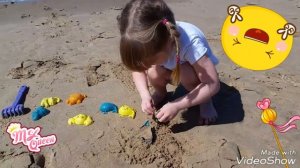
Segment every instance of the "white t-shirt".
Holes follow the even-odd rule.
[[[206,54],[210,59],[213,63],[215,65],[219,63],[218,59],[212,52],[206,39],[206,38],[201,30],[194,25],[193,25],[189,23],[177,21],[176,23],[177,27],[178,32],[179,30],[180,36],[180,62],[181,64],[187,62],[191,64],[193,64]],[[174,50],[171,56],[170,56],[166,62],[161,65],[168,69],[173,70],[176,66],[176,53]]]

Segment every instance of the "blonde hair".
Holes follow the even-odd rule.
[[[180,83],[180,51],[179,37],[180,35],[176,28],[177,27],[166,19],[162,20],[168,29],[172,39],[174,39],[175,43],[176,51],[176,66],[174,70],[172,72],[171,76],[172,80],[172,84],[177,85]]]

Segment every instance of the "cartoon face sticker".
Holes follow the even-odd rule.
[[[244,68],[252,70],[265,70],[273,68],[277,66],[285,60],[289,54],[293,43],[293,35],[296,31],[296,27],[292,24],[287,22],[283,17],[271,10],[257,6],[245,6],[240,8],[236,5],[232,5],[228,7],[228,16],[223,25],[221,36],[222,45],[225,52],[233,62]]]

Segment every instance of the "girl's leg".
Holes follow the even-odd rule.
[[[196,74],[196,73],[193,68],[189,63],[185,63],[180,65],[180,80],[182,85],[189,91],[193,90],[196,86],[198,86],[201,82]],[[200,118],[199,120],[200,124],[204,124],[208,125],[210,123],[215,122],[215,121],[217,117],[217,113],[214,107],[211,99],[206,102],[201,104],[200,107]]]
[[[157,105],[163,101],[167,94],[167,91],[166,86],[171,80],[171,71],[159,65],[152,65],[147,71],[148,80],[153,87],[154,88],[154,92],[152,96],[154,103],[154,105]]]

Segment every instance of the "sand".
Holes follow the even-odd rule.
[[[283,15],[289,21],[300,27],[300,1],[295,0],[285,1],[275,0],[271,2],[266,0],[254,1],[199,1],[195,0],[183,1],[167,1],[174,12],[177,19],[190,22],[200,27],[205,34],[213,51],[220,58],[220,63],[217,67],[222,84],[221,90],[214,98],[214,103],[220,116],[216,124],[209,126],[199,126],[196,121],[197,109],[193,108],[182,112],[166,126],[158,126],[153,122],[150,128],[139,129],[144,121],[150,118],[141,112],[139,96],[132,82],[130,72],[121,64],[118,46],[120,38],[116,18],[126,1],[105,1],[87,0],[83,2],[78,0],[61,1],[55,0],[44,0],[46,1],[0,5],[0,93],[1,97],[0,106],[4,108],[12,103],[19,88],[22,84],[28,85],[30,89],[26,99],[25,106],[33,110],[38,106],[43,97],[59,96],[64,102],[49,108],[50,114],[36,122],[31,121],[31,113],[21,116],[5,119],[0,119],[1,131],[0,138],[0,167],[78,167],[82,168],[89,167],[161,167],[242,168],[253,167],[249,165],[238,165],[237,158],[266,157],[261,155],[262,150],[275,151],[277,147],[273,136],[270,127],[261,123],[260,118],[261,111],[256,108],[256,102],[267,96],[272,99],[272,105],[278,114],[278,123],[286,122],[290,116],[300,114],[300,106],[298,99],[300,92],[300,69],[298,56],[300,52],[300,45],[299,31],[294,35],[294,46],[290,55],[286,61],[276,68],[266,71],[256,72],[243,69],[237,66],[228,59],[221,46],[220,37],[220,31],[226,15],[226,9],[229,4],[248,5],[258,5],[272,9]],[[39,154],[29,153],[25,146],[19,145],[12,145],[8,135],[5,131],[10,122],[19,122],[28,127],[42,126],[41,135],[56,134],[57,142],[54,146],[43,147]],[[291,168],[297,168],[300,164],[300,135],[299,130],[294,130],[284,134],[278,134],[285,151],[295,150],[297,154],[286,157],[296,159],[296,165],[290,165]],[[126,104],[134,107],[137,111],[136,119],[122,118],[112,113],[105,115],[99,112],[98,108],[101,103],[108,101],[113,102],[119,106]],[[84,113],[91,116],[95,122],[89,127],[67,125],[67,119],[80,113]],[[75,92],[87,94],[88,98],[81,104],[73,106],[66,105],[65,101],[70,94]],[[284,167],[281,165],[263,165],[255,167],[274,168]],[[183,94],[182,89],[177,89],[172,98]],[[170,93],[175,87],[169,86]]]

